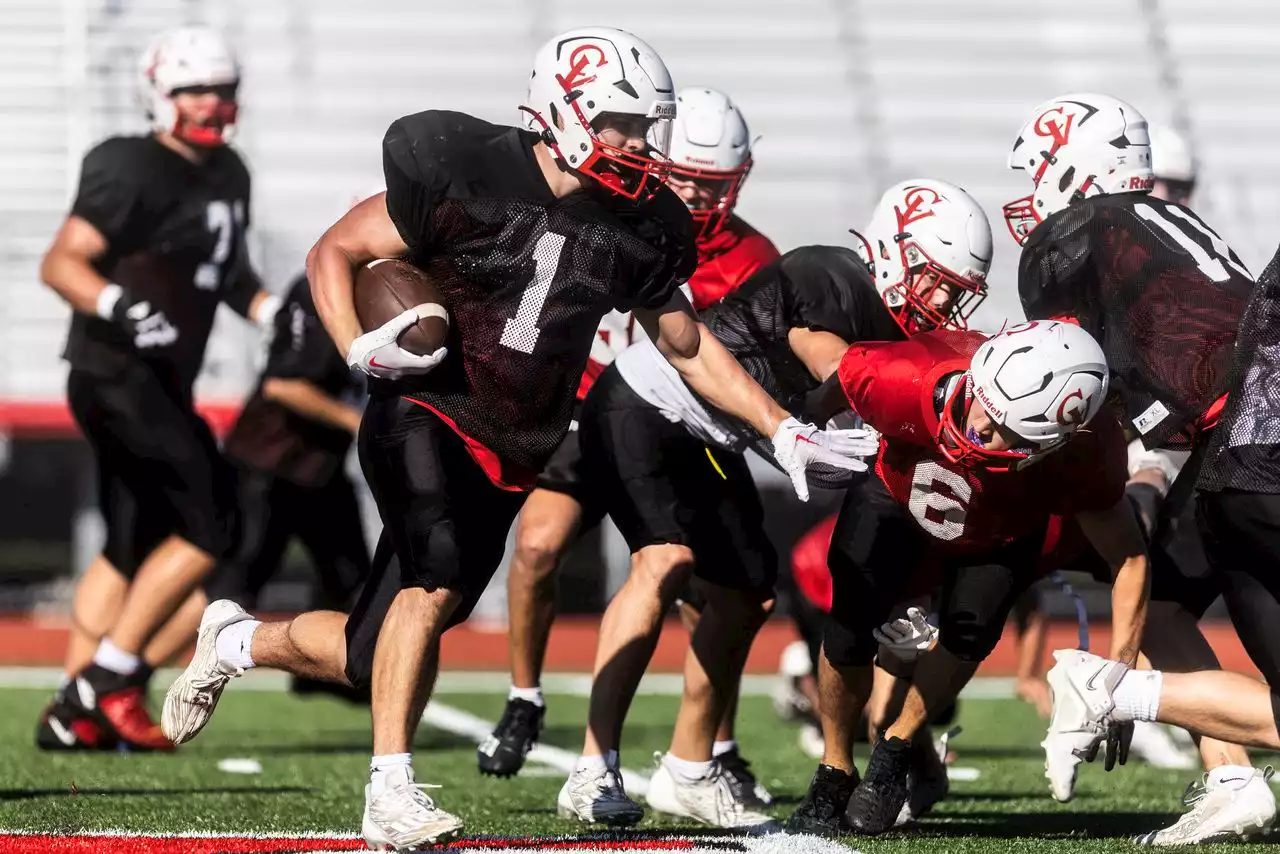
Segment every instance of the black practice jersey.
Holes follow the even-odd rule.
[[[1231,368],[1231,387],[1227,405],[1213,434],[1200,471],[1199,488],[1216,491],[1226,488],[1267,493],[1280,493],[1280,255],[1279,251],[1259,277],[1241,323]]]
[[[257,278],[249,274],[243,236],[249,220],[250,182],[248,171],[234,150],[224,147],[212,149],[205,163],[195,165],[151,136],[110,138],[91,150],[84,159],[78,191],[70,213],[92,224],[107,239],[108,251],[94,263],[99,273],[164,313],[178,333],[173,343],[139,350],[117,325],[97,317],[75,312],[64,356],[77,368],[109,372],[122,359],[144,359],[164,378],[181,386],[188,395],[201,366],[218,303],[224,301],[244,315],[257,289]]]
[[[657,308],[666,303],[696,264],[690,217],[684,205],[665,187],[648,202],[635,203],[601,193],[579,192],[557,200],[549,190],[533,151],[536,135],[453,112],[428,111],[396,120],[387,132],[383,145],[387,210],[409,249],[408,260],[427,271],[441,288],[450,316],[449,357],[431,373],[394,382],[376,381],[373,392],[394,391],[429,406],[453,423],[456,430],[506,463],[530,472],[540,470],[568,428],[577,388],[601,318],[609,309]]]
[[[1132,424],[1148,448],[1185,446],[1197,428],[1197,422],[1228,390],[1230,361],[1239,323],[1254,281],[1232,249],[1191,210],[1138,192],[1092,197],[1050,216],[1032,232],[1020,259],[1019,291],[1027,318],[1073,317],[1102,344],[1127,422]]]
[[[833,333],[849,344],[863,341],[900,340],[904,335],[885,306],[866,266],[852,249],[832,246],[806,246],[791,250],[751,275],[740,287],[700,313],[699,318],[745,369],[784,409],[799,415],[806,397],[820,385],[790,347],[788,333],[793,327]]]
[[[247,401],[225,445],[225,454],[234,460],[274,474],[302,486],[321,486],[339,471],[352,439],[350,432],[315,421],[263,396],[261,383],[270,378],[307,380],[334,398],[357,392],[358,386],[319,319],[306,277],[300,275],[289,289],[274,320],[274,330],[267,361],[257,388]]]

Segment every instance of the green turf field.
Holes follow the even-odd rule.
[[[41,754],[31,744],[33,724],[47,692],[22,688],[0,692],[0,829],[68,833],[105,829],[159,832],[225,831],[236,832],[358,831],[369,749],[366,711],[325,699],[298,700],[282,693],[238,691],[234,687],[225,695],[213,722],[198,739],[173,756]],[[1106,776],[1100,767],[1086,766],[1076,802],[1059,806],[1048,797],[1038,745],[1044,729],[1030,708],[1014,701],[973,700],[962,703],[957,765],[980,770],[978,781],[953,783],[953,797],[913,831],[873,840],[849,840],[864,852],[1112,851],[1131,847],[1123,839],[1173,820],[1189,775],[1132,765]],[[517,834],[563,833],[577,829],[555,816],[555,797],[564,776],[545,767],[527,766],[535,774],[510,781],[481,778],[475,770],[474,745],[465,739],[423,727],[417,744],[415,766],[421,780],[445,785],[433,794],[444,807],[465,817],[468,833]],[[781,802],[776,814],[785,817],[802,795],[815,764],[796,749],[796,729],[778,722],[766,698],[743,699],[739,739],[761,778]],[[665,747],[677,698],[650,696],[637,700],[626,735],[623,765],[645,771],[653,751]],[[580,744],[585,698],[551,696],[545,742],[576,751]],[[501,711],[500,695],[447,695],[442,702],[490,718]],[[248,776],[219,771],[216,763],[228,757],[254,758],[262,764],[262,774]],[[649,817],[640,828],[677,827]]]

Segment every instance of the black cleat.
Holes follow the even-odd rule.
[[[907,779],[911,764],[911,742],[896,738],[883,738],[876,743],[869,761],[866,774],[850,799],[846,813],[846,818],[853,832],[864,835],[878,835],[894,827],[897,819],[908,796]]]
[[[828,836],[846,834],[852,832],[845,818],[845,812],[851,796],[860,782],[856,770],[851,774],[821,763],[811,781],[809,789],[804,799],[786,823],[785,828],[788,832]]]
[[[41,714],[36,733],[36,746],[43,750],[115,750],[117,745],[115,736],[104,728],[89,714],[68,702],[61,688]]]
[[[896,821],[897,827],[917,820],[924,816],[939,802],[946,798],[949,792],[949,782],[946,765],[934,744],[927,728],[912,740],[910,767],[907,779],[908,796]]]
[[[522,699],[509,699],[501,719],[492,733],[477,749],[477,760],[480,773],[500,777],[515,776],[523,766],[527,753],[537,742],[546,708]]]
[[[771,806],[774,798],[759,781],[750,769],[750,762],[742,758],[736,747],[716,757],[736,802],[751,810],[759,810]]]

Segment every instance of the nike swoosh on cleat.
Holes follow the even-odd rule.
[[[47,720],[48,725],[54,734],[62,744],[68,747],[74,746],[77,740],[75,735],[66,728],[62,724],[56,717],[50,716]]]
[[[1107,669],[1107,665],[1103,664],[1086,682],[1086,688],[1091,691],[1095,689],[1094,683],[1097,677],[1103,673]]]
[[[77,693],[82,704],[89,709],[96,709],[96,693],[91,685],[82,677],[76,677],[76,683]]]

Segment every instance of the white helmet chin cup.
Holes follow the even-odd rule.
[[[151,123],[153,130],[183,135],[179,115],[172,98],[174,91],[185,88],[236,85],[240,78],[240,68],[235,55],[222,35],[215,30],[203,27],[188,27],[163,32],[150,43],[139,59],[139,97]],[[222,112],[223,118],[216,126],[203,129],[193,128],[194,141],[206,144],[217,144],[230,141],[235,130],[235,105],[232,101]]]
[[[570,168],[584,172],[614,191],[633,198],[653,189],[651,178],[664,179],[667,171],[672,121],[676,114],[675,88],[667,68],[654,49],[631,33],[608,27],[585,27],[559,34],[543,45],[535,55],[527,97],[521,108],[524,126],[542,136],[552,154]],[[605,112],[647,121],[647,152],[628,152],[605,145],[598,137],[592,123]]]
[[[1149,192],[1153,184],[1152,161],[1146,118],[1132,105],[1111,96],[1095,93],[1064,95],[1038,105],[1020,131],[1007,160],[1010,169],[1027,171],[1035,187],[1030,195],[1005,205],[1005,217],[1013,237],[1022,244],[1039,222],[1077,200],[1094,195],[1128,192]]]
[[[888,189],[882,196],[864,233],[854,232],[862,244],[856,249],[872,271],[879,292],[901,327],[909,334],[940,326],[963,328],[986,294],[986,279],[992,256],[991,228],[984,211],[967,192],[952,183],[923,177],[902,182]],[[922,291],[916,284],[917,274],[928,274],[923,281],[949,286],[952,298],[950,304],[934,305],[932,291]]]
[[[1105,404],[1109,382],[1108,368],[1101,346],[1084,330],[1073,324],[1055,321],[1033,321],[1008,328],[985,342],[971,359],[970,377],[974,401],[983,407],[994,423],[1004,426],[1041,451],[1051,450],[1089,422]]]

